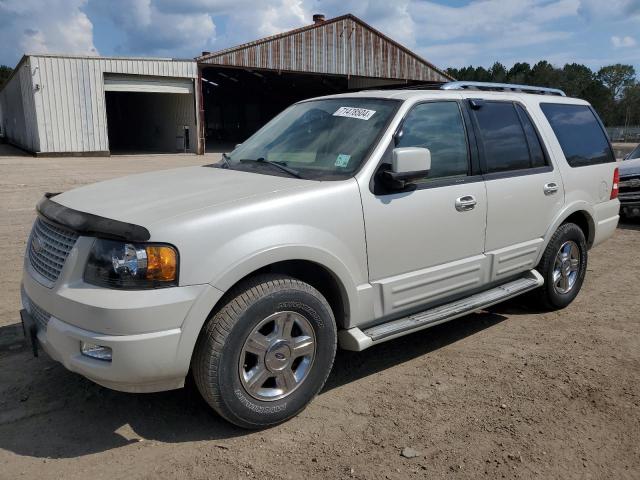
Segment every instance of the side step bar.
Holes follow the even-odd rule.
[[[531,270],[522,277],[512,281],[457,301],[424,311],[402,318],[394,320],[362,330],[357,327],[339,332],[339,339],[340,347],[347,350],[360,351],[377,344],[454,319],[501,302],[544,285],[544,278],[535,270]]]

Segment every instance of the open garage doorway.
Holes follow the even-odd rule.
[[[202,70],[202,85],[204,116],[203,121],[207,152],[224,152],[232,150],[235,145],[242,142],[272,118],[293,103],[308,98],[348,91],[348,81],[346,77],[308,74],[283,73],[242,69],[207,67]]]
[[[196,114],[192,81],[184,79],[171,79],[159,77],[141,77],[121,75],[122,76],[105,76],[105,94],[109,147],[111,154],[197,152]]]

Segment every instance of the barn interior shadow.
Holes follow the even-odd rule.
[[[0,157],[29,157],[34,156],[26,151],[19,148],[6,143],[0,143]]]
[[[126,394],[103,388],[65,369],[45,356],[33,359],[24,347],[17,349],[15,343],[12,347],[0,346],[0,447],[20,455],[42,458],[71,458],[110,450],[143,440],[171,443],[205,440],[218,441],[251,433],[233,426],[215,414],[201,398],[193,385],[189,384],[182,390],[152,394]],[[426,354],[493,326],[507,318],[495,313],[478,313],[373,347],[361,353],[339,351],[330,377],[321,395],[331,390]],[[12,335],[17,326],[0,327],[0,338],[4,329],[11,329]]]

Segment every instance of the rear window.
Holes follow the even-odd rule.
[[[609,142],[598,118],[590,107],[583,105],[575,105],[544,103],[540,105],[543,112],[547,118],[560,144],[567,161],[571,167],[578,167],[615,161]]]

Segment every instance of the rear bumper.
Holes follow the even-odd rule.
[[[612,236],[616,230],[619,220],[620,202],[616,199],[595,205],[594,208],[595,233],[592,247],[596,246]]]

